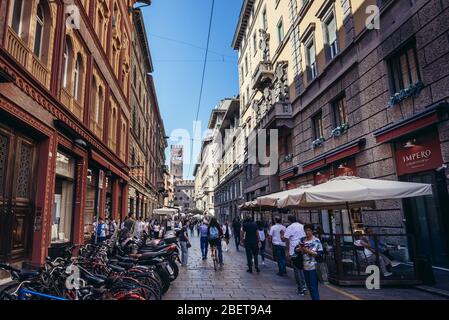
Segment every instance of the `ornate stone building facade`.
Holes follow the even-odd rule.
[[[241,143],[244,137],[241,130],[240,107],[240,102],[238,98],[228,98],[221,100],[219,107],[215,110],[225,110],[224,114],[218,118],[219,122],[216,129],[216,133],[213,135],[212,164],[213,171],[214,209],[215,216],[221,221],[231,221],[234,217],[239,216],[238,206],[244,202],[243,191],[243,170],[243,149]]]
[[[11,262],[29,262],[40,265],[47,255],[66,245],[83,243],[91,235],[93,222],[99,217],[111,217],[118,220],[128,213],[128,189],[129,185],[128,146],[131,107],[130,85],[131,43],[133,36],[132,7],[135,1],[101,0],[75,0],[68,9],[63,1],[31,0],[0,0],[0,212],[0,260]]]
[[[449,222],[444,210],[449,204],[449,173],[447,166],[449,162],[448,79],[449,44],[447,40],[448,32],[449,2],[434,0],[392,0],[378,1],[348,0],[305,1],[287,0],[282,1],[245,0],[233,45],[238,51],[241,78],[242,120],[254,128],[279,128],[279,170],[276,176],[258,178],[257,165],[250,171],[245,189],[248,201],[260,194],[307,184],[319,184],[333,177],[344,175],[356,175],[361,177],[432,183],[434,187],[434,196],[404,201],[385,201],[376,203],[376,209],[352,209],[349,213],[338,210],[323,210],[312,214],[298,211],[298,217],[320,225],[324,233],[350,233],[368,227],[381,234],[411,234],[413,239],[407,244],[420,256],[428,258],[433,266],[447,268],[449,264]],[[279,64],[287,65],[286,72],[278,69]],[[266,113],[266,103],[271,111]]]
[[[133,14],[133,20],[135,32],[132,44],[131,101],[130,146],[130,156],[131,180],[129,192],[129,213],[138,216],[147,217],[151,215],[154,209],[162,207],[165,190],[164,174],[165,152],[167,145],[165,138],[165,132],[160,113],[153,79],[151,75],[153,68],[149,46],[141,10],[135,10]]]

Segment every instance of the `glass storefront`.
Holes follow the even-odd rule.
[[[84,217],[84,230],[85,238],[90,238],[91,234],[92,236],[94,218],[96,214],[97,199],[98,179],[98,170],[89,168],[88,170],[87,183],[86,197]]]
[[[106,197],[105,212],[104,216],[107,218],[111,219],[112,217],[112,180],[110,177],[106,177],[106,187],[105,185],[106,193]]]
[[[58,150],[56,164],[56,174],[54,196],[54,201],[52,218],[51,239],[52,244],[61,243],[66,243],[71,241],[74,204],[75,170],[75,159],[59,151]]]

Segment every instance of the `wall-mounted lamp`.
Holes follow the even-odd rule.
[[[412,139],[414,140],[409,140],[405,143],[404,148],[409,148],[414,147],[416,146],[415,142],[416,144],[416,139]]]

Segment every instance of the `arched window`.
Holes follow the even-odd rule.
[[[22,37],[23,22],[22,16],[23,18],[24,4],[24,0],[14,0],[12,15],[12,21],[11,26],[14,31],[21,37]]]
[[[136,109],[134,106],[132,114],[132,125],[134,130],[135,130],[137,123],[137,116]]]
[[[72,44],[71,43],[70,38],[66,37],[65,46],[64,45],[63,64],[63,75],[62,82],[63,88],[68,89],[70,84],[71,78],[71,72],[73,56]]]
[[[131,164],[134,165],[135,165],[136,161],[136,154],[134,146],[132,149],[131,160]]]
[[[110,134],[111,147],[115,146],[117,137],[116,138],[117,126],[117,112],[115,107],[113,108],[112,109]]]
[[[96,110],[95,117],[95,122],[99,125],[100,123],[102,110],[103,106],[104,96],[102,87],[100,86],[98,89],[98,94]]]
[[[112,25],[113,28],[120,28],[120,21],[121,19],[118,6],[117,7],[117,2],[115,2],[113,8]]]
[[[99,10],[98,9],[97,16],[98,14],[97,25],[97,34],[99,39],[101,43],[102,44],[103,44],[103,40],[104,24],[104,18],[102,12]]]
[[[121,137],[121,141],[120,154],[122,159],[125,160],[126,156],[126,149],[125,151],[126,143],[126,138],[127,134],[126,129],[126,123],[122,123]]]
[[[135,88],[137,85],[137,69],[135,65],[133,68],[133,84]]]
[[[82,83],[84,76],[84,71],[83,62],[80,54],[78,54],[75,65],[74,74],[74,88],[73,95],[76,101],[81,101]]]
[[[97,85],[96,79],[97,78],[93,77],[91,85],[91,106],[93,106],[90,116],[91,120],[91,128],[94,129],[94,125],[95,119],[97,112],[97,107],[98,105],[97,98],[98,100],[97,91],[98,90]]]
[[[42,3],[39,3],[36,14],[36,21],[34,49],[34,53],[39,59],[41,58],[42,50],[42,45],[44,29],[45,18]]]

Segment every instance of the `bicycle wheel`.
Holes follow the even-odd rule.
[[[6,285],[0,290],[0,300],[18,300],[18,299],[17,295],[15,295],[11,294],[15,291],[20,284],[19,282],[15,281],[13,283]]]
[[[179,268],[176,262],[173,260],[174,261],[170,261],[169,264],[173,271],[173,276],[171,277],[171,281],[172,281],[176,280],[179,274]]]

